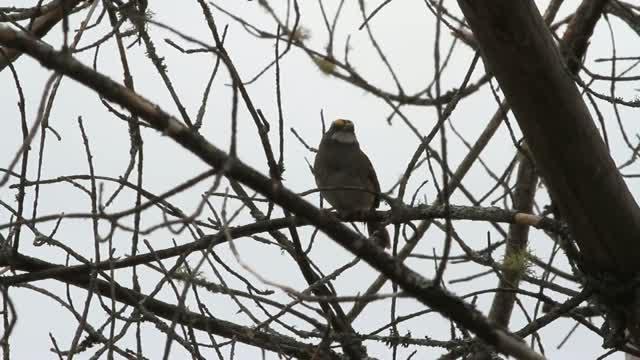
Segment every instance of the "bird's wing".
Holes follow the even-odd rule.
[[[374,168],[368,156],[361,151],[361,153],[365,161],[366,165],[366,172],[368,187],[377,193],[380,193],[381,191],[378,179]],[[376,194],[374,202],[373,208],[378,208],[380,204],[380,196]]]

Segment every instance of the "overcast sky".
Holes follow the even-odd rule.
[[[294,49],[281,61],[281,85],[285,127],[285,186],[300,192],[316,187],[306,162],[313,163],[313,154],[305,149],[287,129],[294,128],[311,146],[317,146],[321,135],[320,111],[327,121],[342,117],[354,121],[361,146],[374,163],[383,190],[388,190],[401,175],[420,141],[396,116],[390,125],[386,120],[392,110],[383,100],[339,79],[325,75],[301,50]],[[69,79],[63,79],[51,115],[50,124],[62,137],[61,142],[48,133],[42,179],[89,173],[76,118],[82,116],[89,137],[97,174],[118,178],[127,167],[129,158],[129,138],[126,124],[108,112],[94,92]],[[408,94],[421,90],[433,79],[434,18],[421,1],[395,0],[371,21],[373,31]],[[49,299],[25,289],[10,290],[20,317],[11,341],[14,358],[53,358],[49,333],[53,334],[61,348],[68,349],[76,324],[71,315]],[[149,28],[160,56],[164,58],[172,82],[191,117],[195,118],[215,60],[210,54],[183,55],[163,41],[166,37],[186,48],[197,47],[151,24]],[[206,170],[207,166],[169,139],[152,130],[144,129],[144,187],[157,195]],[[346,39],[350,34],[350,62],[371,84],[395,93],[395,84],[370,42],[366,31],[357,30],[363,19],[355,1],[346,3],[336,31],[336,53],[342,58]],[[229,24],[225,45],[243,80],[250,79],[274,59],[274,41],[254,38],[228,16],[212,10],[220,29]],[[301,290],[307,286],[292,260],[275,248],[245,239],[237,242],[243,260],[269,280]],[[581,326],[561,349],[556,348],[574,325],[574,321],[560,320],[540,332],[549,359],[571,358],[592,359],[604,353],[600,338]],[[231,88],[226,70],[222,68],[212,87],[201,132],[213,145],[229,150]],[[18,98],[10,71],[0,72],[0,167],[7,168],[22,141],[17,103]],[[211,36],[197,1],[149,1],[154,19],[213,46]],[[451,117],[452,124],[469,141],[473,143],[498,107],[487,86],[462,101]],[[175,116],[180,114],[142,46],[134,45],[128,53],[137,91]],[[90,199],[68,183],[42,186],[38,215],[90,211]],[[27,121],[33,123],[44,86],[51,73],[24,55],[15,64],[25,94]],[[240,106],[238,156],[264,173],[269,173],[253,122],[244,106]],[[247,88],[254,102],[272,124],[271,139],[277,145],[277,115],[274,70],[270,70]],[[93,257],[93,243],[90,220],[64,220],[55,237],[87,257]],[[505,125],[501,127],[480,157],[500,176],[516,152]],[[328,39],[317,1],[303,0],[301,4],[301,24],[309,33],[308,46],[322,52]],[[351,254],[320,234],[310,256],[326,274],[353,259]],[[399,333],[445,340],[449,339],[449,321],[433,313],[402,324]],[[256,1],[223,0],[214,2],[266,31],[276,32],[276,25]],[[352,295],[365,290],[377,275],[366,265],[361,264],[343,274],[334,284],[341,295]],[[600,20],[585,64],[603,74],[611,72],[608,63],[595,63],[594,59],[611,56],[611,40],[606,23]],[[444,91],[460,85],[474,53],[459,43],[442,78]],[[489,223],[456,222],[456,230],[475,250],[486,246],[488,235],[493,242],[502,240]],[[252,324],[228,298],[203,292],[210,310],[217,316],[246,326]],[[371,304],[355,323],[356,331],[365,333],[389,322],[389,301]],[[113,40],[99,48],[97,70],[122,83],[122,70]],[[624,145],[611,106],[602,107],[608,126],[612,155],[618,164],[629,159],[629,149]],[[612,18],[618,56],[637,56],[637,38],[620,22]],[[64,253],[51,247],[32,247],[33,234],[25,231],[20,252],[60,264],[65,261]],[[433,107],[404,107],[403,111],[424,136],[435,123],[436,117]],[[474,195],[485,194],[495,183],[478,163],[462,182]],[[206,182],[170,199],[187,213],[195,211],[203,193],[212,183]],[[176,235],[162,229],[144,237],[157,250],[193,240],[188,233]],[[161,357],[165,337],[148,323],[145,327],[146,353],[152,358]],[[459,295],[497,286],[495,277],[485,277],[448,287]],[[431,228],[414,252],[428,255],[442,247],[443,234]],[[534,229],[530,236],[531,252],[546,260],[552,244],[545,234]],[[449,130],[448,154],[451,167],[455,169],[468,150]],[[113,238],[117,257],[130,253],[131,234],[118,230]],[[472,274],[482,269],[472,265],[453,265],[447,270],[445,281]],[[619,112],[635,144],[638,114],[620,106]],[[433,277],[434,266],[431,261],[409,259],[407,263],[426,277]],[[136,194],[126,190],[109,210],[114,212],[133,206]],[[390,358],[391,350],[380,344],[366,341],[370,355],[381,359]],[[244,271],[225,245],[215,251],[233,270]],[[110,29],[102,24],[85,35],[79,46],[86,45],[106,34]],[[399,299],[399,316],[425,308],[414,300]],[[240,345],[235,351],[239,359],[255,358],[261,353],[255,348]],[[431,179],[417,198],[422,202],[433,202],[436,192]],[[158,274],[144,271],[143,293],[149,293],[157,282]],[[410,194],[431,175],[423,166],[410,184]],[[39,134],[30,154],[29,180],[35,178]],[[43,39],[58,49],[62,43],[60,25]],[[143,228],[163,221],[156,209],[143,215]],[[64,287],[56,281],[34,283],[64,297]],[[615,95],[630,99],[637,95],[637,89],[622,83]],[[0,188],[0,199],[14,205],[16,189]],[[510,330],[518,330],[526,323],[520,311],[516,308]],[[441,350],[422,347],[415,358],[435,358]],[[89,316],[93,326],[100,326],[106,317],[99,308]],[[75,305],[81,310],[86,291],[72,288]],[[477,306],[485,312],[492,300],[492,294],[478,297]],[[564,1],[558,20],[574,9],[578,1]],[[76,56],[87,65],[91,65],[95,52],[91,49]],[[87,13],[83,10],[69,19],[75,30]],[[638,182],[632,178],[626,180],[634,196],[640,195]],[[452,198],[453,204],[471,204],[459,191]],[[28,189],[26,214],[31,214],[34,189]],[[449,48],[452,38],[446,30],[441,45],[444,52]],[[129,287],[130,273],[124,270],[116,278]],[[334,13],[339,1],[323,1],[330,15]],[[43,234],[52,230],[55,224],[51,221],[37,226]],[[103,183],[105,199],[116,189],[113,183]],[[284,15],[284,1],[271,1],[280,15]],[[301,229],[304,244],[308,243],[313,228]],[[538,194],[538,205],[549,204],[543,188]],[[0,224],[9,222],[9,213],[0,209]],[[244,214],[231,225],[251,222],[249,215]],[[478,79],[485,71],[479,63],[472,79]],[[243,287],[240,282],[227,275],[229,286]],[[404,359],[414,350],[399,349],[399,358]],[[18,5],[16,1],[0,0],[0,7]],[[608,83],[599,83],[595,89],[608,93]],[[124,343],[134,349],[134,331]],[[495,193],[481,205],[488,206],[499,197]],[[180,358],[181,347],[173,345],[174,358]],[[276,298],[286,302],[287,297],[279,289]],[[510,114],[509,118],[519,139],[516,121]],[[265,289],[274,288],[246,275]],[[370,12],[380,1],[366,2]],[[37,1],[23,1],[18,6],[29,6]],[[537,1],[538,7],[544,10],[547,1]],[[453,1],[444,2],[459,13]],[[169,290],[158,296],[171,299]],[[561,254],[556,266],[565,263]],[[525,304],[531,310],[533,302],[525,300]],[[317,194],[307,198],[317,203]],[[388,284],[381,292],[392,292]],[[638,170],[626,168],[626,175]],[[89,358],[91,350],[79,358]],[[552,293],[559,302],[565,299]],[[505,207],[500,200],[493,205]],[[433,147],[440,148],[436,137]]]

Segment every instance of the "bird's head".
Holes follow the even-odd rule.
[[[350,144],[357,143],[355,132],[354,124],[350,120],[342,119],[337,119],[332,123],[330,128],[325,135],[330,139],[341,143]]]

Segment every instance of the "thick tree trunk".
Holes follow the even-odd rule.
[[[566,220],[582,254],[581,262],[589,272],[611,271],[623,276],[639,269],[640,247],[640,210],[619,173],[604,144],[585,104],[532,0],[457,0],[472,29],[481,50],[486,67],[495,75],[517,120],[555,203]],[[603,6],[607,1],[593,1],[594,6]]]

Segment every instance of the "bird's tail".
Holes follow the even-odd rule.
[[[389,233],[381,222],[373,221],[369,221],[371,222],[367,222],[367,227],[369,235],[375,242],[378,245],[384,248],[390,248],[391,242]]]

